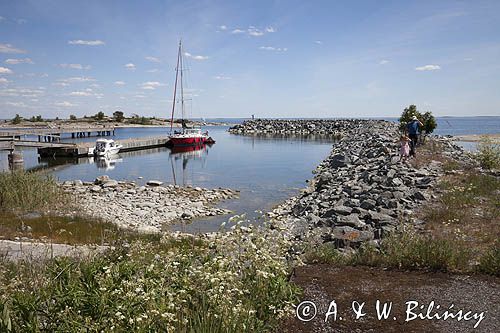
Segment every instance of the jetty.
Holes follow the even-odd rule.
[[[38,148],[38,154],[42,157],[77,157],[88,156],[89,148],[93,147],[96,144],[93,142],[84,142],[80,143],[77,143],[70,146],[59,146],[57,145]],[[136,138],[120,140],[115,140],[116,143],[122,145],[120,152],[124,152],[149,149],[161,147],[166,147],[170,138],[166,137],[152,137]]]
[[[49,142],[60,141],[63,134],[71,134],[71,138],[79,138],[95,136],[110,136],[115,134],[115,127],[103,125],[99,126],[79,127],[62,126],[54,127],[26,128],[18,128],[6,130],[0,130],[0,139],[19,139],[29,136],[38,136],[38,142]]]

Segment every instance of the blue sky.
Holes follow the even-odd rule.
[[[415,103],[422,112],[429,110],[440,116],[500,115],[500,1],[117,1],[85,1],[0,1],[0,118],[12,118],[17,112],[25,117],[40,114],[45,117],[67,117],[71,115],[92,115],[99,111],[109,114],[116,110],[150,116],[169,117],[171,106],[177,43],[182,38],[186,54],[188,109],[191,117],[249,117],[252,113],[259,117],[355,117],[398,116],[405,106]]]

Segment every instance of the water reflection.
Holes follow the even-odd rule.
[[[190,160],[200,160],[203,168],[204,168],[206,162],[206,158],[208,154],[208,149],[212,145],[201,144],[203,145],[188,146],[172,147],[170,148],[169,159],[171,163],[173,180],[174,185],[187,185],[187,173],[186,169]],[[182,166],[182,172],[181,177],[182,181],[178,183],[178,175],[175,170],[174,161],[176,166],[180,162]]]

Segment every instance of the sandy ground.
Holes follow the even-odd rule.
[[[491,139],[494,143],[499,143],[500,145],[500,133],[496,133],[494,134],[486,134],[480,135],[476,134],[472,135],[468,135],[454,136],[454,137],[457,141],[470,142],[477,142],[481,140],[486,137],[487,138]]]
[[[301,301],[308,300],[315,302],[317,309],[317,316],[309,322],[302,322],[295,317],[284,322],[278,331],[283,333],[308,332],[469,332],[500,332],[500,278],[488,276],[453,275],[441,273],[393,271],[360,267],[349,267],[337,268],[327,265],[309,265],[296,269],[292,280],[305,290]],[[426,308],[412,311],[425,314],[431,301],[435,302],[433,313],[442,313],[454,303],[453,311],[463,310],[464,315],[468,310],[478,314],[484,311],[484,318],[474,330],[473,327],[477,320],[461,321],[451,319],[445,320],[429,320],[417,319],[406,322],[407,301],[417,301]],[[392,302],[392,310],[387,320],[377,320],[376,303],[379,299],[381,303]],[[365,302],[363,309],[367,316],[355,320],[352,308],[352,301]],[[337,321],[331,314],[325,324],[325,315],[332,299],[337,303]],[[440,309],[436,310],[438,304]]]

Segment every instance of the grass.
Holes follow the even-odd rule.
[[[483,137],[478,144],[478,150],[474,157],[478,161],[482,168],[487,169],[500,169],[500,146],[498,143],[494,143],[491,138]]]
[[[272,330],[277,321],[291,311],[291,304],[297,300],[298,289],[288,282],[289,269],[286,259],[279,255],[288,246],[277,233],[265,233],[249,228],[237,226],[230,232],[210,240],[197,239],[193,237],[177,238],[167,237],[158,242],[145,242],[137,241],[128,246],[120,246],[106,254],[84,259],[60,258],[43,263],[27,262],[0,265],[0,319],[0,331],[6,331],[9,325],[12,331],[76,331],[193,332],[262,332]]]
[[[469,268],[470,254],[468,250],[464,245],[444,239],[438,239],[425,235],[420,234],[410,229],[397,232],[389,236],[382,241],[379,249],[369,245],[364,245],[354,252],[343,254],[327,245],[320,246],[314,250],[307,253],[305,258],[307,262],[318,263],[326,263],[338,266],[362,266],[379,267],[410,270],[418,270],[422,269],[434,271],[452,272],[467,271]]]
[[[12,172],[0,172],[0,212],[6,212],[20,214],[36,211],[43,212],[58,210],[71,204],[71,198],[60,190],[54,178],[49,176],[42,177],[35,173],[31,173],[23,171],[16,171]]]

